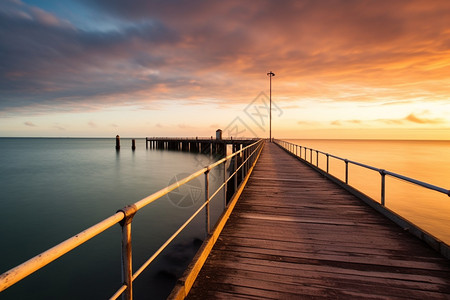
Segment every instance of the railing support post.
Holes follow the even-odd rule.
[[[238,174],[237,169],[237,160],[238,156],[237,154],[234,158],[233,162],[234,170],[234,194],[237,190],[237,172]]]
[[[348,184],[348,161],[347,159],[343,160],[345,161],[345,183]]]
[[[313,164],[312,153],[312,151],[314,150],[310,149],[310,163]]]
[[[384,206],[385,206],[385,174],[385,170],[381,169],[383,170],[380,170],[381,178],[381,205]]]
[[[227,161],[225,160],[223,164],[224,170],[223,174],[224,178],[224,206],[226,209],[227,205],[227,178],[226,163]]]
[[[242,182],[245,176],[245,164],[244,166],[245,154],[244,156],[245,151],[242,151],[240,154],[241,160],[240,164],[241,170],[241,182]]]
[[[122,295],[123,300],[133,300],[132,275],[132,254],[131,231],[131,223],[133,218],[137,211],[137,207],[134,205],[129,205],[118,211],[124,213],[124,219],[120,223],[122,230],[122,278],[123,284],[128,286]]]
[[[206,208],[205,206],[206,215],[205,213],[206,218],[205,223],[207,236],[208,235],[210,234],[210,215],[209,196],[209,174],[210,170],[209,169],[204,173],[205,175],[205,196]]]
[[[247,176],[249,169],[249,159],[248,161],[250,152],[249,150],[251,149],[247,149],[246,152],[246,175]]]
[[[326,172],[329,173],[329,154],[328,153],[326,154],[327,158],[327,163]]]
[[[317,149],[316,151],[316,165],[318,168],[319,164],[319,153]]]

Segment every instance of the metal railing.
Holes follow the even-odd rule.
[[[117,299],[121,294],[124,299],[132,299],[133,295],[133,282],[155,259],[186,227],[204,208],[206,212],[206,231],[209,235],[211,228],[209,206],[211,200],[222,190],[224,194],[224,206],[226,209],[227,203],[227,185],[230,180],[234,180],[234,193],[238,188],[238,175],[241,175],[241,183],[255,162],[264,145],[265,140],[259,140],[254,143],[186,177],[131,205],[126,206],[113,215],[106,219],[72,237],[48,250],[36,256],[16,267],[0,275],[0,292],[38,270],[118,223],[122,226],[122,278],[123,284],[110,299]],[[184,224],[179,227],[173,235],[167,239],[165,243],[136,271],[133,274],[132,265],[131,226],[134,215],[141,209],[164,196],[183,185],[204,174],[205,182],[205,201],[187,220]],[[209,188],[209,175],[210,171],[223,164],[224,181],[212,194]],[[233,165],[232,173],[228,175],[226,165],[228,161]]]
[[[378,172],[381,177],[381,189],[380,193],[381,205],[385,207],[386,189],[386,175],[411,183],[415,185],[439,192],[445,194],[450,197],[450,190],[446,189],[408,177],[382,169],[339,157],[334,155],[310,148],[284,141],[280,140],[274,140],[274,142],[289,152],[314,166],[313,156],[314,158],[313,152],[315,152],[315,166],[329,174],[330,157],[345,162],[345,183],[349,186],[349,164],[351,164],[367,169]],[[326,156],[326,169],[320,168],[319,165],[319,154]],[[309,162],[308,159],[308,150],[309,152]]]

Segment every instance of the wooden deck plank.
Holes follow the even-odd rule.
[[[450,299],[450,263],[422,242],[380,215],[356,198],[284,152],[278,146],[268,143],[265,148],[242,195],[191,290],[187,299],[315,299],[332,298],[355,299]]]

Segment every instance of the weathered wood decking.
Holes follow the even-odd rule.
[[[350,194],[324,178],[273,144],[267,143],[243,194],[188,295],[188,299],[300,299],[304,298],[365,299],[450,299],[450,263],[423,243],[377,213]]]

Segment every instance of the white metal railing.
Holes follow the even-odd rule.
[[[334,155],[310,148],[288,142],[280,140],[274,140],[275,143],[301,159],[313,165],[314,165],[313,156],[316,157],[315,166],[329,173],[329,165],[330,157],[345,162],[345,183],[349,185],[348,179],[349,173],[349,163],[367,169],[378,172],[381,176],[381,205],[385,207],[385,195],[386,193],[385,186],[386,175],[411,183],[415,185],[439,192],[445,194],[450,197],[450,191],[446,189],[408,177],[382,169],[339,157]],[[326,156],[326,169],[320,168],[319,165],[319,155],[321,154]],[[309,152],[309,162],[307,155],[308,150]],[[317,153],[313,155],[313,152]]]
[[[252,144],[200,170],[150,195],[131,205],[126,206],[113,215],[106,219],[72,237],[10,270],[0,275],[0,292],[4,290],[70,251],[118,223],[122,226],[122,276],[123,284],[110,299],[116,299],[121,295],[126,299],[132,299],[133,295],[133,282],[155,259],[179,234],[204,208],[206,212],[206,231],[209,235],[211,229],[209,207],[210,201],[222,190],[224,194],[224,205],[226,208],[227,202],[227,185],[230,180],[234,180],[234,193],[238,188],[238,175],[240,175],[242,181],[256,162],[256,160],[263,147],[265,141],[261,139]],[[170,192],[204,174],[205,178],[205,201],[169,239],[163,244],[134,274],[132,268],[131,225],[134,216],[140,209],[168,194]],[[211,194],[209,188],[209,175],[210,171],[223,164],[224,182]],[[227,176],[226,163],[228,160],[233,166],[233,172]]]

